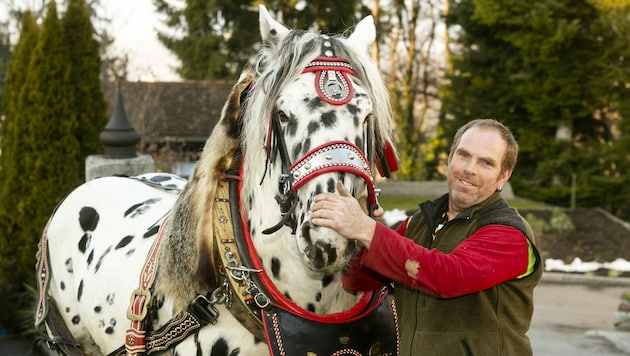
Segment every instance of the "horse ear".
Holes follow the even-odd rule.
[[[348,38],[348,42],[350,43],[358,49],[363,50],[369,50],[370,46],[372,45],[376,38],[376,31],[373,17],[369,15],[359,22],[356,26],[354,31]]]
[[[267,45],[275,52],[277,52],[280,46],[280,44],[288,33],[289,29],[273,19],[264,5],[260,4],[259,7],[259,14],[260,30],[261,36],[263,43]]]

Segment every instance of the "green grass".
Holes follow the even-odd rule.
[[[419,203],[428,200],[435,199],[437,196],[429,196],[407,195],[403,196],[399,195],[384,195],[379,198],[379,202],[384,210],[402,209],[403,210],[416,210]],[[545,204],[524,199],[508,199],[507,201],[510,206],[519,209],[547,209],[550,207]]]

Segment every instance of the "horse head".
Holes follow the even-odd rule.
[[[368,50],[375,40],[374,20],[369,16],[359,22],[349,37],[333,36],[288,29],[271,17],[265,8],[260,6],[260,28],[263,44],[257,62],[255,83],[244,104],[243,123],[244,160],[242,202],[253,241],[260,256],[277,256],[279,248],[302,257],[302,263],[311,271],[330,274],[340,271],[359,248],[355,241],[348,240],[331,229],[314,226],[310,220],[310,209],[314,195],[323,192],[337,193],[337,181],[341,181],[349,192],[356,197],[366,195],[370,208],[377,206],[373,169],[375,160],[385,155],[384,149],[391,140],[390,133],[391,110],[386,87],[376,67],[369,57]],[[277,245],[270,241],[283,241]]]

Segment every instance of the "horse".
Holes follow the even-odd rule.
[[[160,172],[131,177],[119,176],[101,177],[82,184],[62,200],[49,219],[39,245],[37,271],[38,297],[34,320],[48,346],[63,354],[93,354],[260,355],[271,354],[397,355],[398,339],[395,303],[387,289],[354,294],[342,288],[341,273],[361,247],[330,229],[316,226],[309,221],[313,196],[324,191],[338,193],[338,182],[364,203],[368,214],[378,206],[375,169],[387,176],[395,169],[397,156],[392,144],[392,115],[386,85],[368,52],[375,39],[375,27],[371,15],[360,21],[350,35],[325,35],[284,27],[261,4],[259,14],[262,45],[250,70],[246,69],[236,82],[188,180]]]

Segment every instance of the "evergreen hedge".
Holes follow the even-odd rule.
[[[33,16],[26,16],[18,45],[10,65],[6,101],[7,109],[0,162],[0,186],[2,190],[0,202],[0,326],[14,331],[19,325],[15,311],[25,307],[32,307],[33,302],[28,296],[26,285],[35,286],[34,269],[38,244],[44,227],[55,207],[66,195],[84,181],[84,161],[86,156],[99,151],[98,136],[106,124],[106,103],[100,87],[99,73],[100,69],[99,46],[93,36],[94,32],[84,0],[70,0],[65,15],[60,20],[55,0],[47,3],[46,16],[39,32]]]

